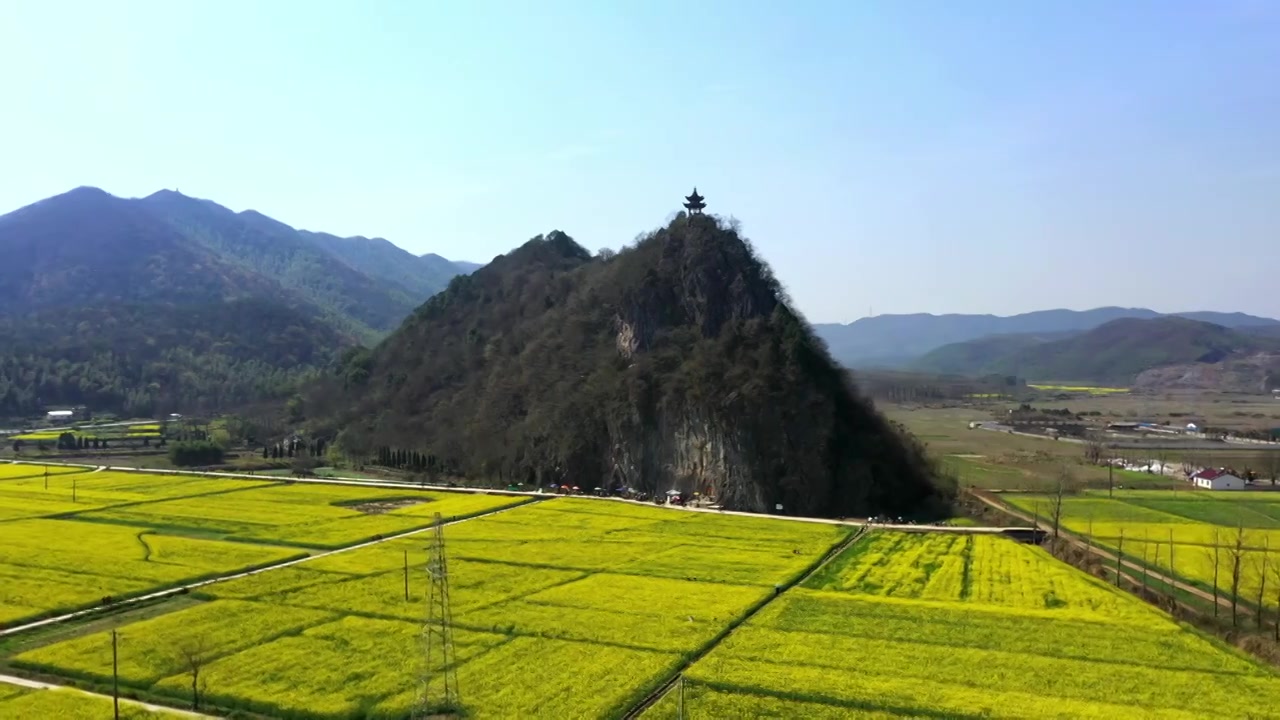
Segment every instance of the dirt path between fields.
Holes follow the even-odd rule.
[[[0,683],[8,684],[35,690],[63,691],[83,694],[100,698],[111,701],[113,696],[93,692],[58,684],[30,680],[25,678],[0,674]],[[217,716],[206,715],[180,709],[151,704],[132,699],[120,698],[121,705],[127,705],[144,709],[151,712],[167,714],[189,718],[216,718]]]
[[[667,680],[628,711],[622,715],[622,720],[635,720],[673,689],[681,677],[690,667],[711,652],[738,629],[774,601],[793,588],[804,583],[861,538],[868,533],[870,527],[864,524],[844,540],[831,548],[803,574],[785,586],[778,587],[775,593],[755,605],[676,669]]]
[[[1036,526],[1047,535],[1052,534],[1053,530],[1052,524],[1040,520],[1038,524],[1035,517],[993,498],[982,492],[970,489],[969,494],[986,504],[1004,513]],[[1148,578],[1206,601],[1212,605],[1215,601],[1213,593],[1179,580],[1160,571],[1147,567],[1145,573]],[[1059,536],[1078,547],[1086,550],[1101,558],[1109,568],[1114,573],[1117,559],[1114,553],[1085,540],[1075,533],[1064,530],[1060,526]],[[1124,558],[1121,562],[1123,568],[1129,573],[1136,573],[1140,576],[1144,571],[1144,565]],[[1229,610],[1231,606],[1230,597],[1224,597],[1221,590],[1217,599],[1218,605]],[[1252,614],[1252,610],[1243,603],[1237,603],[1237,610],[1245,614]],[[1127,579],[1136,583],[1135,578],[1126,574]]]

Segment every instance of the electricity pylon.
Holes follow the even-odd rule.
[[[444,521],[440,513],[436,513],[428,547],[426,568],[428,587],[426,596],[425,621],[422,632],[424,666],[422,670],[421,687],[414,714],[415,719],[454,714],[461,709],[456,670],[456,659],[452,633],[448,571],[443,532]]]

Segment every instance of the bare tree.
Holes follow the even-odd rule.
[[[1121,584],[1123,551],[1124,539],[1124,529],[1120,528],[1117,546],[1115,571],[1116,573],[1115,583],[1118,588]]]
[[[1212,581],[1213,586],[1214,616],[1218,618],[1220,605],[1219,598],[1219,583],[1221,559],[1221,546],[1222,540],[1220,527],[1214,525],[1213,532],[1213,540],[1211,548],[1206,548],[1205,551],[1212,563],[1213,570]]]
[[[1273,581],[1273,585],[1276,589],[1277,607],[1277,612],[1273,624],[1273,637],[1276,642],[1280,643],[1280,562],[1269,563],[1271,577]],[[1259,609],[1260,615],[1263,609],[1260,605]]]
[[[1086,546],[1087,558],[1092,557],[1092,542],[1094,531],[1094,521],[1092,511],[1089,511],[1087,518]]]
[[[176,659],[183,672],[190,675],[194,710],[199,711],[201,698],[207,685],[207,678],[201,678],[201,671],[211,662],[213,655],[213,647],[206,634],[198,634],[183,638],[175,648]]]
[[[1260,467],[1268,477],[1272,486],[1275,486],[1280,478],[1280,450],[1273,449],[1264,453]]]
[[[1094,465],[1099,465],[1105,453],[1105,446],[1101,439],[1095,435],[1090,437],[1084,444],[1083,450],[1086,461]]]
[[[1060,533],[1060,527],[1065,495],[1072,490],[1074,479],[1070,469],[1064,465],[1060,469],[1055,480],[1054,493],[1051,499],[1051,517],[1055,547]]]
[[[1238,627],[1238,609],[1240,584],[1242,577],[1243,564],[1245,553],[1245,532],[1242,522],[1236,529],[1232,543],[1227,549],[1231,564],[1231,600],[1232,622],[1233,627]]]
[[[1150,543],[1148,532],[1144,532],[1142,548],[1142,588],[1144,596],[1147,588],[1148,576],[1148,548]]]
[[[1261,631],[1264,619],[1264,607],[1263,603],[1267,576],[1269,568],[1269,536],[1264,535],[1264,546],[1261,553],[1253,553],[1253,563],[1259,579],[1257,599],[1256,628]]]

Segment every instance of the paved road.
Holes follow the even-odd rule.
[[[90,692],[77,688],[45,682],[35,681],[19,677],[0,674],[0,683],[14,685],[37,690],[60,690],[94,696],[109,701],[113,698],[109,695]],[[145,709],[152,712],[168,714],[188,718],[213,718],[217,717],[169,707],[151,704],[131,699],[121,698],[119,703]]]

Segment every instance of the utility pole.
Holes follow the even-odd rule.
[[[73,503],[77,502],[77,494],[76,496],[77,490],[76,480],[73,476]]]
[[[1114,485],[1113,480],[1114,458],[1109,458],[1108,463],[1108,492],[1109,498],[1113,497],[1113,493]]]
[[[117,631],[113,629],[111,634],[112,640],[113,687],[113,698],[114,720],[119,720],[120,716],[119,709],[118,667],[117,636]]]
[[[409,573],[408,552],[406,548],[404,552],[404,597],[406,602],[408,602],[410,598],[409,587]]]
[[[48,479],[49,475],[48,468],[47,464],[44,468],[44,489],[47,490],[48,488]]]

